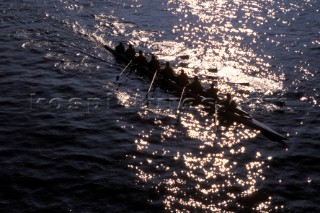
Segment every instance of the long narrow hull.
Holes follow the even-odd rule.
[[[268,126],[255,119],[251,117],[240,115],[235,113],[227,112],[223,111],[225,112],[219,113],[225,118],[229,118],[227,119],[232,120],[243,124],[254,129],[258,130],[264,135],[270,139],[276,141],[282,141],[287,139],[285,136],[279,133],[272,129]]]
[[[260,122],[253,118],[245,112],[237,108],[238,111],[234,112],[225,112],[220,113],[224,118],[238,122],[257,130],[260,130],[262,134],[272,140],[278,141],[283,143],[282,141],[287,139],[286,137],[272,129],[266,125]],[[208,98],[195,94],[187,93],[188,96],[193,99],[197,103],[202,104],[210,108],[214,108],[215,103]],[[159,78],[157,83],[161,85],[165,85],[165,87],[170,88],[176,91],[178,95],[184,89],[176,83],[170,80],[163,78]],[[129,63],[131,61],[127,57],[123,55],[118,53],[112,48],[106,45],[104,47],[114,55],[118,59],[125,63]],[[145,68],[145,73],[148,75],[154,75],[151,71]],[[204,101],[207,99],[208,101]]]

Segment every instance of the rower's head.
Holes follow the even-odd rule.
[[[129,44],[129,47],[130,49],[133,48],[132,44]]]
[[[142,50],[139,50],[139,55],[143,55],[143,54]]]
[[[236,101],[232,100],[230,102],[230,106],[233,110],[234,109],[238,106],[237,105]]]
[[[229,93],[227,93],[227,99],[231,99],[231,94]]]
[[[181,74],[184,74],[184,70],[182,68],[181,70]]]
[[[155,60],[156,60],[156,59],[155,55],[152,55],[152,59]]]
[[[199,77],[198,79],[198,76],[194,76],[194,80],[197,81],[198,81]]]
[[[168,62],[167,61],[165,65],[168,67],[170,66],[170,63]]]

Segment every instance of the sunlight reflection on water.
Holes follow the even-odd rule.
[[[260,185],[265,179],[264,173],[267,168],[266,162],[273,158],[246,148],[245,143],[254,141],[260,133],[237,123],[215,125],[214,118],[210,118],[197,107],[185,108],[178,119],[172,106],[165,108],[157,105],[156,109],[142,107],[139,115],[156,126],[157,130],[144,131],[139,133],[135,139],[137,154],[128,156],[136,161],[128,166],[136,170],[139,182],[153,185],[156,190],[163,199],[166,210],[170,212],[201,211],[221,212],[243,209],[252,211],[267,212],[273,209],[280,209],[284,206],[271,205],[272,198],[265,189],[261,189]],[[257,48],[265,47],[269,45],[280,46],[285,34],[279,33],[273,36],[273,26],[270,22],[280,23],[289,26],[290,20],[282,20],[278,18],[279,13],[283,14],[296,10],[299,6],[293,4],[289,6],[281,2],[265,1],[201,1],[185,0],[174,1],[168,0],[168,10],[178,18],[178,23],[174,23],[170,32],[141,29],[135,29],[134,24],[123,21],[114,22],[115,33],[130,37],[130,43],[145,51],[148,58],[151,51],[163,62],[169,60],[177,72],[183,68],[189,76],[199,75],[202,82],[206,87],[214,81],[218,87],[221,96],[230,92],[238,102],[246,102],[251,98],[251,94],[273,95],[278,92],[284,92],[284,82],[286,78],[282,72],[283,66],[271,64],[275,56]],[[123,106],[132,106],[132,94],[119,93],[119,98],[124,100]],[[256,108],[262,99],[248,104],[248,108]],[[209,70],[216,67],[219,72],[213,75]],[[162,39],[155,39],[172,33],[173,37],[168,36]],[[107,17],[99,16],[97,20],[103,21]],[[314,74],[306,69],[306,76]],[[136,15],[144,12],[135,11]],[[240,83],[249,83],[245,85]]]
[[[258,181],[264,180],[263,171],[264,160],[260,152],[256,152],[253,161],[242,161],[247,153],[245,147],[242,143],[243,139],[253,138],[257,135],[254,131],[246,129],[239,131],[237,126],[221,127],[221,131],[217,130],[214,124],[209,125],[208,120],[203,123],[195,118],[193,114],[186,112],[181,116],[181,124],[182,128],[186,129],[187,135],[181,136],[176,130],[175,126],[164,124],[160,125],[163,129],[163,136],[158,139],[152,134],[141,133],[140,139],[136,139],[137,149],[138,150],[148,156],[153,156],[152,160],[138,159],[139,166],[129,165],[133,168],[136,168],[140,181],[145,182],[153,182],[156,186],[157,191],[164,196],[165,208],[170,211],[182,212],[186,210],[199,209],[206,211],[218,211],[241,207],[252,194],[258,191],[257,186]],[[269,198],[258,203],[256,210],[268,208]],[[150,139],[160,141],[156,143],[150,143],[146,142]],[[181,142],[175,142],[176,136]],[[165,156],[167,160],[160,160]]]

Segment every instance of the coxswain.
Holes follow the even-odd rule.
[[[189,84],[188,76],[186,75],[183,69],[182,69],[180,73],[177,77],[177,81],[176,79],[177,84],[183,87]]]
[[[222,105],[226,108],[226,111],[233,112],[235,112],[237,107],[237,103],[231,98],[231,94],[229,93],[228,93],[226,98],[218,103]]]
[[[205,93],[204,89],[199,80],[198,76],[195,76],[192,83],[187,86],[187,89],[191,90],[191,92],[201,95],[204,95]]]
[[[230,112],[238,114],[246,117],[251,119],[252,118],[251,115],[244,111],[240,108],[238,106],[235,100],[232,99],[230,93],[228,93],[226,99],[223,100],[218,102],[218,103],[223,105],[225,107],[226,111],[226,112]]]
[[[130,60],[134,58],[136,54],[135,50],[132,45],[133,44],[129,44],[129,46],[127,50],[126,49],[125,54]]]
[[[217,92],[218,94],[218,89],[214,87],[214,86],[213,82],[210,86],[210,88],[206,90],[206,97],[211,98],[215,100],[218,100],[218,96]]]
[[[170,79],[172,80],[176,80],[176,76],[169,62],[166,62],[165,66],[161,71],[162,74],[164,78]]]
[[[152,55],[151,59],[148,64],[148,65],[150,69],[153,73],[157,70],[160,70],[160,65],[159,61],[156,57],[155,55]]]
[[[115,49],[117,53],[121,54],[125,54],[125,48],[123,44],[122,43],[121,41],[116,47]]]

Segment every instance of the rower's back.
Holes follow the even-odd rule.
[[[139,66],[146,66],[148,63],[146,57],[144,56],[142,51],[140,50],[139,49],[139,54],[138,56],[134,58],[134,62]]]
[[[193,82],[190,84],[189,84],[187,88],[192,91],[192,92],[200,95],[204,95],[205,94],[204,89],[200,82],[197,75],[196,77],[195,75]]]
[[[125,54],[125,48],[123,44],[122,43],[121,41],[116,47],[115,49],[117,53],[121,54]]]
[[[213,87],[215,86],[212,84],[211,84],[210,88],[206,90],[206,95],[208,98],[212,98],[216,100],[218,99],[218,89]]]
[[[154,56],[156,55],[152,55],[152,57],[150,61],[149,62],[149,67],[152,72],[155,72],[156,70],[160,70],[160,64],[156,57]]]
[[[129,44],[129,48],[125,51],[125,54],[130,60],[134,58],[136,54],[135,50],[131,44]]]
[[[177,77],[177,81],[176,81],[178,85],[182,86],[183,87],[189,84],[188,76],[185,74],[183,68],[180,73]]]
[[[172,80],[176,80],[176,76],[169,62],[168,63],[167,61],[165,66],[161,71],[161,72],[164,78],[170,79]]]

